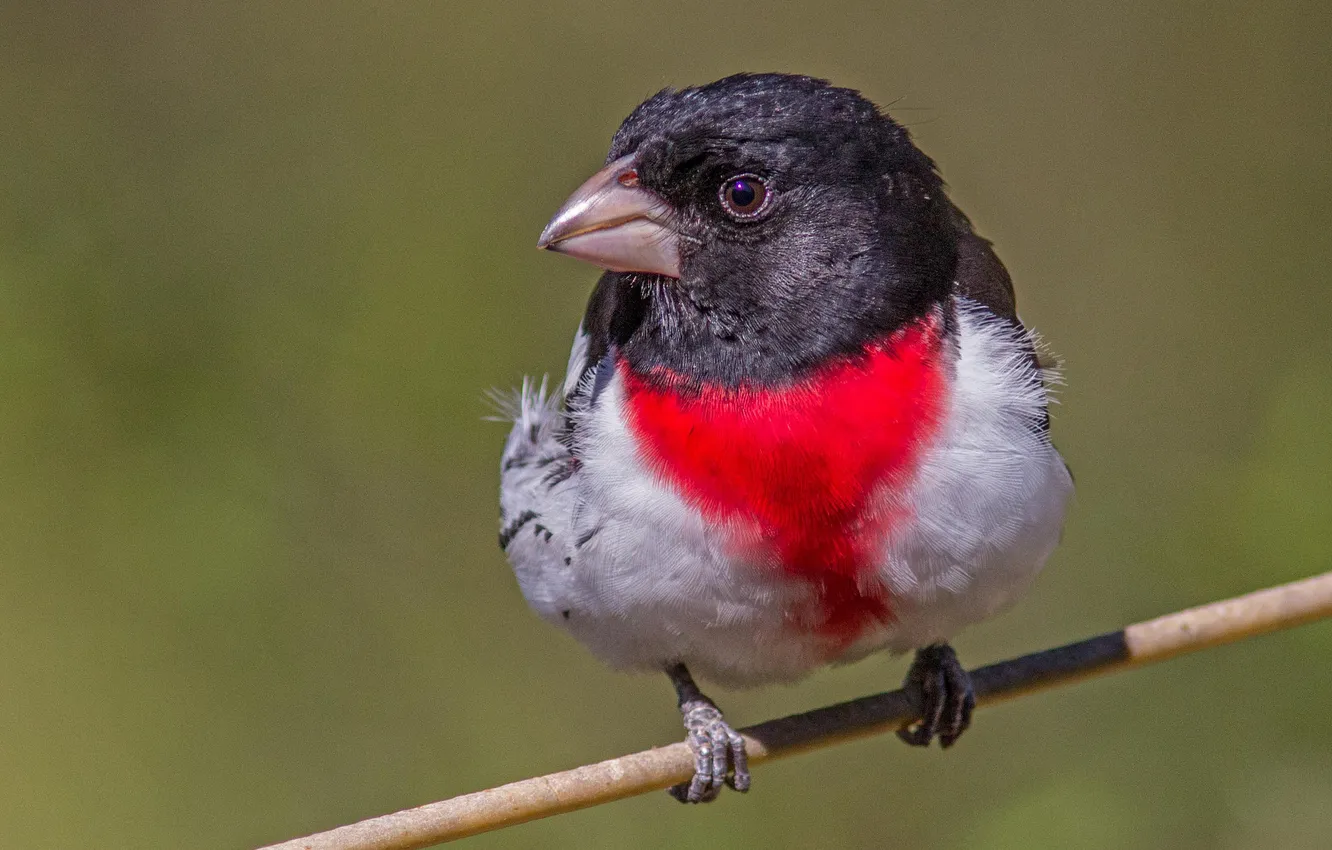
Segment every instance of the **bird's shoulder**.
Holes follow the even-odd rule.
[[[1015,292],[1011,277],[994,250],[992,243],[977,233],[969,218],[955,205],[951,205],[951,215],[957,238],[957,262],[955,274],[958,294],[984,306],[997,316],[1015,322],[1017,318]]]
[[[566,412],[591,405],[604,387],[613,367],[613,354],[615,347],[627,341],[643,320],[647,307],[646,299],[639,287],[625,281],[622,276],[607,273],[600,278],[590,297],[571,353],[565,385],[564,404]]]

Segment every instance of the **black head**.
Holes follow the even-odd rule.
[[[662,91],[636,108],[616,133],[596,192],[617,192],[616,216],[603,215],[599,225],[555,219],[572,239],[605,238],[630,225],[639,228],[638,247],[651,246],[652,256],[620,254],[601,283],[589,309],[589,332],[596,324],[637,370],[663,366],[677,374],[730,384],[786,380],[834,356],[851,352],[921,316],[950,293],[958,253],[951,209],[931,160],[914,146],[905,130],[857,93],[803,75],[736,75],[702,87]],[[595,250],[568,252],[598,262]],[[594,178],[580,193],[585,207]],[[630,192],[645,200],[635,207]]]

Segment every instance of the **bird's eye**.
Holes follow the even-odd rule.
[[[722,184],[720,193],[722,205],[731,216],[738,219],[752,219],[763,211],[769,197],[769,193],[763,181],[754,175],[746,174],[729,178]]]

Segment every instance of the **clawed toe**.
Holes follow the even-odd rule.
[[[707,802],[715,799],[726,784],[738,791],[746,791],[750,783],[743,738],[725,721],[719,709],[708,701],[694,701],[681,707],[687,734],[687,742],[695,755],[695,772],[691,781],[671,788],[671,795],[682,802],[696,803]]]
[[[942,748],[949,748],[969,726],[975,703],[975,696],[969,675],[959,662],[953,649],[944,643],[919,649],[902,687],[920,714],[920,719],[915,725],[898,730],[897,735],[905,742],[914,746],[927,746],[937,737]]]
[[[687,734],[686,741],[695,755],[695,771],[691,781],[670,788],[671,795],[681,802],[700,803],[716,799],[723,787],[728,786],[739,792],[748,791],[750,784],[744,738],[726,722],[718,707],[699,691],[682,664],[668,671],[680,694],[680,708]]]

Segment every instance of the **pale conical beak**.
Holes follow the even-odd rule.
[[[614,161],[593,175],[568,198],[543,231],[537,243],[538,247],[564,253],[612,271],[650,273],[679,278],[678,236],[669,223],[672,210],[665,201],[638,185],[635,154]]]

